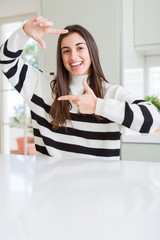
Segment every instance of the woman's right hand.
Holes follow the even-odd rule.
[[[32,38],[40,44],[43,50],[45,50],[46,46],[46,44],[42,37],[45,35],[50,34],[64,34],[68,33],[68,30],[60,29],[54,29],[52,28],[53,24],[53,22],[41,16],[40,16],[38,17],[37,17],[28,21],[23,25],[23,29],[26,34],[30,37]]]

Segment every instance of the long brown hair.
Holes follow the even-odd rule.
[[[88,77],[90,80],[90,86],[94,92],[97,97],[102,98],[103,98],[102,80],[107,81],[104,75],[100,64],[99,57],[98,49],[94,39],[90,33],[83,27],[79,25],[70,25],[64,29],[68,29],[68,33],[63,35],[60,35],[58,40],[57,49],[57,74],[56,79],[51,82],[51,87],[54,100],[51,106],[50,111],[50,115],[52,119],[51,124],[52,124],[54,129],[56,129],[60,126],[65,126],[66,120],[71,120],[70,115],[69,111],[70,111],[72,107],[70,102],[68,101],[58,101],[58,97],[65,95],[68,95],[70,90],[69,83],[70,85],[69,78],[69,73],[67,69],[65,67],[63,63],[61,52],[61,43],[63,38],[75,32],[79,34],[85,39],[89,52],[91,59],[91,64]]]

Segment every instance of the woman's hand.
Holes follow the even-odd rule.
[[[68,95],[62,96],[58,98],[59,101],[68,100],[72,101],[72,103],[76,104],[80,113],[85,114],[94,114],[95,112],[97,100],[97,98],[93,91],[89,86],[86,81],[86,79],[83,79],[83,84],[85,92],[83,95],[77,95],[79,96],[72,95]]]
[[[42,37],[45,35],[50,34],[64,34],[68,33],[68,30],[54,29],[52,29],[53,23],[52,21],[47,21],[49,20],[41,16],[40,16],[38,17],[37,17],[28,21],[23,25],[23,29],[26,34],[30,37],[32,38],[40,44],[43,50],[45,50],[46,46],[46,44]]]

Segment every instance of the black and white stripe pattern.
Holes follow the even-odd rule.
[[[99,132],[79,129],[71,127],[60,127],[56,130],[53,129],[51,124],[45,118],[34,112],[31,112],[32,118],[35,121],[35,125],[41,126],[41,128],[49,130],[47,136],[41,133],[38,128],[34,128],[34,133],[36,137],[42,138],[46,146],[48,146],[64,152],[74,153],[81,154],[105,157],[112,157],[119,156],[120,148],[119,150],[120,133],[119,131],[111,132]],[[106,128],[106,124],[113,123],[107,119],[103,119],[100,121],[96,119],[94,115],[83,115],[71,113],[72,124],[75,125],[75,122],[81,123],[81,129],[86,123],[91,124],[96,124],[98,129],[100,124],[103,124]],[[48,114],[49,106],[45,104],[43,100],[38,97],[34,95],[31,101],[36,105],[35,108],[41,107],[46,114]],[[105,142],[117,141],[118,143],[116,149],[102,148],[96,147],[98,141]],[[66,141],[60,142],[59,140],[62,136],[70,139],[69,141],[65,140]],[[95,144],[84,144],[83,142],[89,143],[89,141]],[[49,132],[52,133],[53,134],[49,134]],[[77,144],[73,143],[77,142]],[[90,145],[90,147],[87,146]]]
[[[133,130],[144,133],[153,132],[160,124],[160,117],[153,105],[143,100],[137,100],[131,97],[122,87],[104,83],[104,89],[105,95],[104,99],[98,99],[96,109],[96,115],[101,116],[101,120],[97,119],[94,115],[85,115],[79,114],[76,105],[73,105],[71,112],[71,123],[68,119],[65,127],[60,127],[56,130],[52,129],[51,120],[49,114],[49,110],[53,100],[50,87],[50,81],[56,77],[52,74],[50,75],[28,67],[20,58],[22,51],[17,49],[23,49],[28,39],[22,29],[18,29],[11,37],[1,48],[0,59],[0,66],[5,76],[9,79],[16,89],[24,98],[28,103],[30,107],[35,139],[36,148],[39,154],[44,154],[49,156],[64,157],[88,157],[92,158],[97,157],[101,157],[107,159],[119,159],[120,153],[120,130],[122,125]],[[73,84],[75,89],[76,84],[76,80]]]
[[[141,111],[144,118],[143,124],[142,125],[139,131],[139,132],[143,133],[147,133],[150,132],[150,129],[153,123],[153,118],[150,112],[146,106],[142,105],[139,103],[144,103],[145,101],[141,100],[143,101],[138,100],[136,101],[134,101],[133,104],[138,104],[140,105],[138,105]],[[125,114],[124,119],[122,123],[122,125],[123,125],[129,128],[131,127],[132,123],[134,120],[134,113],[133,111],[127,102],[125,104]]]

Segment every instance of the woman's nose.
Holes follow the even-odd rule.
[[[77,59],[77,52],[76,51],[72,51],[71,54],[71,58],[72,60]]]

